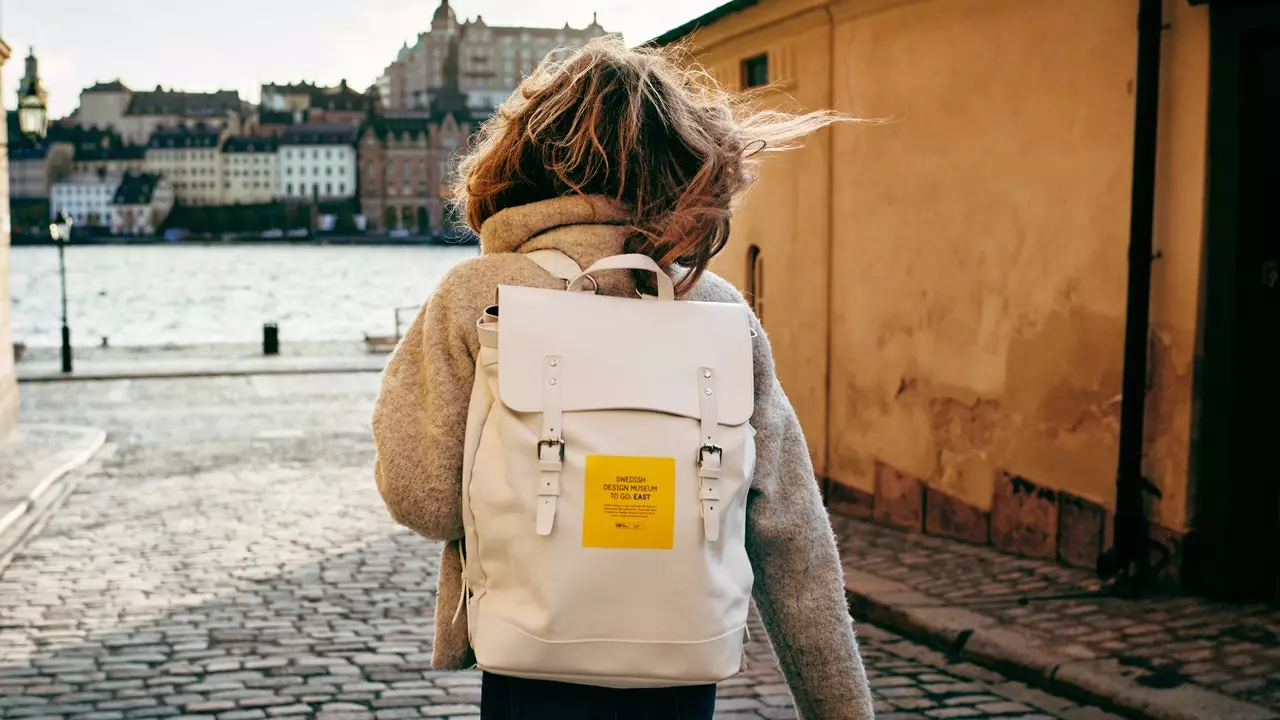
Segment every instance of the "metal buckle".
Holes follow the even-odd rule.
[[[718,446],[710,444],[707,444],[700,447],[697,460],[698,467],[701,468],[705,463],[706,455],[713,454],[719,457],[722,462],[723,454],[722,448]]]
[[[559,446],[559,460],[563,464],[565,456],[565,446],[562,440],[558,439],[546,439],[538,441],[536,448],[536,458],[542,462],[541,451],[544,446],[549,448]]]

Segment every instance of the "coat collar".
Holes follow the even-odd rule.
[[[576,195],[551,199],[504,209],[488,219],[480,229],[482,254],[525,252],[548,248],[560,250],[585,267],[604,257],[621,253],[626,239],[633,232],[629,224],[629,215],[624,206],[609,197],[593,195],[586,196]]]

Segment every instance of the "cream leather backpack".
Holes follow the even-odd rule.
[[[501,286],[497,304],[478,321],[481,344],[467,426],[462,485],[465,533],[464,592],[470,638],[480,669],[504,675],[612,687],[656,687],[716,683],[741,670],[753,575],[745,549],[746,496],[754,465],[752,334],[746,305],[674,301],[672,280],[646,255],[610,256],[582,272],[569,257],[550,249],[526,255],[567,284],[567,291]],[[596,295],[593,275],[605,270],[648,270],[657,274],[659,296],[642,300]]]

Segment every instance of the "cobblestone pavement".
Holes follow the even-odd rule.
[[[958,606],[996,617],[1001,624],[1026,629],[1066,655],[1078,658],[1114,658],[1123,666],[1142,670],[1138,683],[1153,687],[1173,687],[1188,681],[1230,696],[1280,711],[1280,607],[1261,605],[1229,605],[1186,596],[1166,596],[1130,601],[1103,594],[1087,597],[1101,587],[1093,573],[1050,562],[1016,557],[936,537],[913,535],[855,520],[839,518],[834,521],[847,567],[897,582],[949,605]]]
[[[442,674],[429,670],[436,557],[433,545],[389,522],[370,477],[368,417],[378,377],[371,374],[49,384],[23,388],[26,421],[95,424],[109,429],[110,442],[92,463],[76,473],[77,489],[0,575],[0,717],[96,719],[199,716],[230,720],[300,716],[342,720],[420,717],[476,718],[479,698],[475,673]],[[1011,720],[1115,720],[1109,715],[1054,698],[971,665],[949,664],[943,656],[877,628],[859,629],[881,720],[992,718]],[[787,692],[757,620],[748,673],[722,684],[718,717],[727,720],[794,718]]]

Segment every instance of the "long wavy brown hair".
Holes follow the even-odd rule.
[[[610,196],[628,208],[632,230],[625,251],[647,254],[670,272],[678,267],[677,293],[684,294],[696,284],[710,261],[728,242],[732,207],[754,181],[761,154],[793,149],[800,138],[846,117],[827,111],[800,114],[758,109],[757,98],[724,90],[680,48],[626,48],[618,38],[605,36],[578,49],[553,51],[480,129],[470,152],[461,162],[454,189],[454,202],[470,227],[477,231],[489,217],[508,207],[574,194]]]

